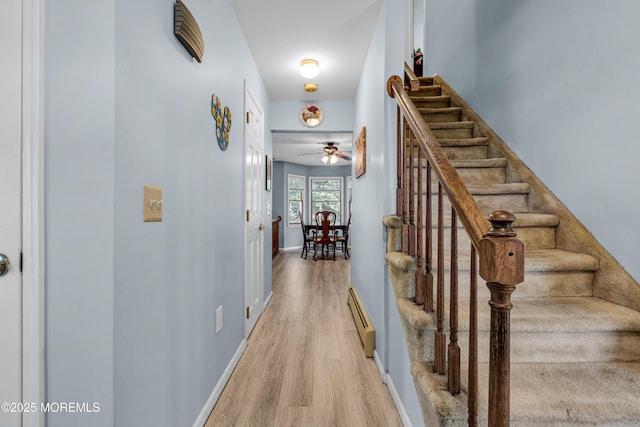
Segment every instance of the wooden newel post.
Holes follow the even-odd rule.
[[[489,215],[491,227],[480,242],[480,275],[486,280],[491,296],[489,304],[491,308],[489,394],[488,425],[492,427],[508,427],[510,423],[510,326],[511,294],[515,289],[515,285],[524,281],[524,244],[515,238],[516,234],[512,229],[512,224],[515,220],[514,215],[506,211],[496,211]]]

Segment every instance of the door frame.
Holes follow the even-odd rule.
[[[23,402],[45,402],[45,267],[44,238],[45,234],[44,195],[44,172],[45,168],[44,147],[44,0],[22,0],[22,83],[22,228],[22,251],[23,323],[22,327],[23,343],[22,354]],[[32,413],[23,413],[22,427],[43,427],[45,423],[45,414],[39,411]]]
[[[264,111],[253,92],[249,87],[245,78],[244,85],[244,116],[248,117],[248,99],[251,99],[253,103],[260,112],[263,126],[262,132],[260,136],[261,140],[261,153],[264,157],[264,144],[265,140],[264,135]],[[260,234],[262,259],[262,268],[259,272],[261,279],[261,286],[259,291],[260,303],[256,308],[260,311],[256,315],[256,321],[253,325],[254,328],[263,310],[264,296],[264,237],[265,233],[261,230]],[[244,288],[243,309],[243,313],[247,306],[247,302],[246,298],[247,292],[247,230],[245,221],[243,233],[244,236],[243,241],[243,271],[244,276],[243,284]],[[261,223],[264,221],[264,207],[265,169],[263,158],[261,161],[260,182],[259,188],[260,194],[259,200]],[[243,158],[246,159],[247,153],[247,132],[248,118],[243,121]],[[247,170],[243,169],[243,199],[246,204],[246,190]],[[244,321],[245,338],[248,338],[253,329],[249,330],[248,326],[248,320],[245,314]],[[243,168],[246,166],[246,160],[243,164]],[[244,205],[245,210],[247,205]]]

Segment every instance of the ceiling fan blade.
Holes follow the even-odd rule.
[[[336,152],[335,155],[345,160],[350,161],[353,159],[349,156],[341,152]]]
[[[298,156],[302,156],[315,155],[320,155],[325,154],[321,152],[317,152],[315,153],[306,153],[298,154]]]

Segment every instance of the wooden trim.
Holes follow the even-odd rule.
[[[44,309],[45,291],[44,287],[45,267],[44,244],[44,111],[43,103],[44,95],[43,73],[44,29],[44,0],[28,1],[22,0],[23,14],[22,18],[23,38],[23,138],[22,142],[23,164],[22,180],[23,186],[22,226],[24,231],[22,236],[24,265],[22,281],[23,293],[23,353],[22,357],[23,383],[23,402],[45,402],[45,313]],[[45,414],[39,411],[31,413],[23,413],[23,427],[43,427],[45,423]]]
[[[419,90],[420,82],[418,78],[413,71],[409,65],[405,62],[404,65],[404,72],[409,84],[410,91],[415,91]]]

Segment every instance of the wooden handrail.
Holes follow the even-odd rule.
[[[475,248],[479,248],[480,242],[490,227],[489,223],[483,214],[455,169],[440,146],[435,136],[428,126],[402,86],[402,79],[397,76],[391,77],[387,86],[390,96],[395,98],[400,110],[416,137],[416,141],[427,156],[430,163],[451,203],[468,234]]]
[[[404,67],[404,72],[406,76],[409,83],[410,91],[415,91],[419,90],[420,82],[418,78],[414,73],[410,66],[405,62]]]

